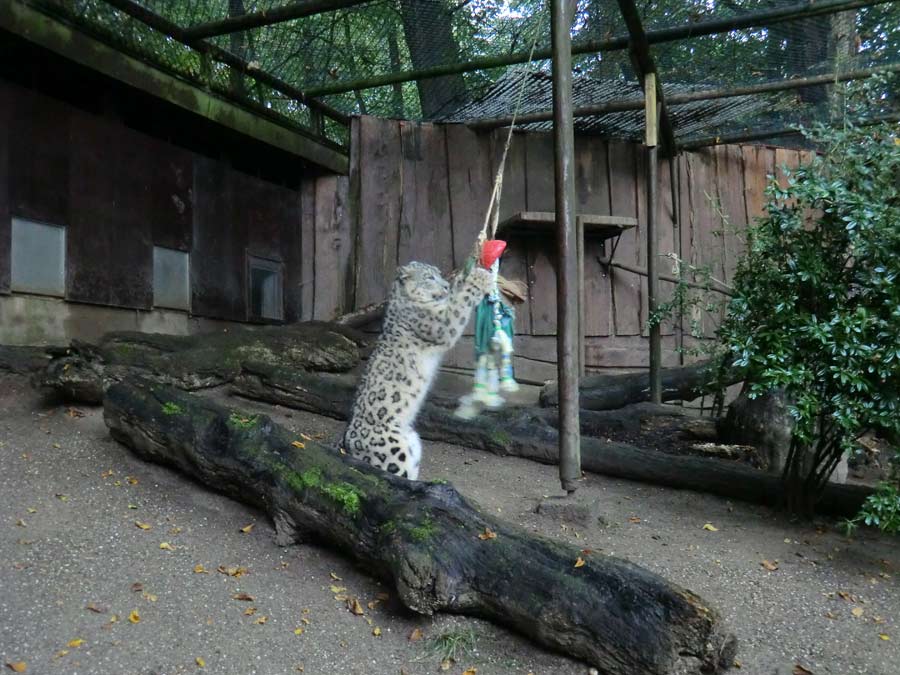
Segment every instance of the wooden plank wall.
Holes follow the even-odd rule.
[[[357,151],[351,159],[351,179],[315,179],[315,229],[319,232],[322,218],[329,223],[324,229],[343,253],[322,252],[322,240],[316,237],[314,288],[316,318],[325,319],[386,298],[396,267],[414,258],[434,264],[447,273],[464,261],[482,225],[493,181],[506,140],[506,130],[480,135],[461,125],[438,125],[362,117],[352,123]],[[710,267],[715,278],[729,284],[744,248],[743,230],[751,219],[763,213],[766,177],[783,164],[794,167],[804,158],[800,152],[761,146],[721,146],[660,161],[660,255],[673,254],[691,264]],[[612,242],[589,240],[586,246],[586,346],[588,370],[646,368],[646,278],[628,271],[604,269],[596,258],[609,253]],[[622,235],[614,259],[645,269],[646,163],[640,145],[580,135],[576,139],[576,184],[579,212],[637,217],[638,227]],[[517,375],[537,381],[555,376],[556,342],[555,252],[552,238],[510,238],[510,247],[503,260],[503,274],[527,282],[530,301],[517,309]],[[519,210],[554,210],[551,135],[515,133],[505,167],[500,219]],[[678,348],[692,345],[687,320],[665,322],[663,333],[664,364],[673,365],[690,359]],[[471,338],[464,338],[444,364],[468,369],[472,363]],[[706,335],[712,335],[720,316],[700,316]],[[671,275],[675,261],[666,258],[660,268]],[[664,300],[671,295],[673,283],[661,283]],[[323,201],[347,205],[338,210],[319,206]],[[352,243],[352,257],[344,248]]]

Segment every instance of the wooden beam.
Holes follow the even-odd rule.
[[[558,264],[557,269],[557,355],[560,409],[559,444],[559,471],[561,486],[569,494],[575,491],[581,478],[579,403],[579,305],[578,272],[575,211],[575,178],[573,104],[572,99],[571,28],[573,17],[574,3],[569,0],[551,0],[551,20],[554,139],[554,187],[557,223]]]
[[[203,90],[199,87],[147,64],[18,1],[0,3],[0,27],[64,57],[237,132],[335,172],[346,173],[349,169],[348,157],[337,149],[288,126],[262,116]]]
[[[747,86],[721,89],[703,90],[681,94],[674,94],[666,97],[667,103],[671,106],[694,102],[741,96],[749,96],[868,78],[875,75],[900,72],[900,62],[886,65],[840,73],[829,73],[821,75],[795,78]],[[617,112],[640,110],[646,105],[643,97],[608,102],[596,105],[576,107],[573,112],[574,117],[596,116]],[[487,130],[509,126],[511,122],[511,115],[469,121],[466,125],[476,130]],[[552,111],[521,114],[516,117],[516,124],[521,125],[552,120]]]
[[[666,107],[666,100],[656,66],[651,54],[646,34],[634,0],[618,0],[620,11],[629,33],[630,39],[629,48],[635,73],[647,95],[646,87],[648,82],[647,75],[652,73],[652,79],[654,106],[658,103],[660,110],[660,115],[652,120],[660,127],[652,130],[654,138],[658,138],[661,130],[664,151],[673,156],[677,150],[674,132],[674,128]]]
[[[104,0],[107,4],[175,40],[192,48],[218,62],[225,64],[266,85],[292,99],[315,110],[345,126],[349,126],[350,117],[344,113],[315,99],[308,94],[262,70],[257,66],[213,44],[197,39],[190,38],[182,28],[131,0]]]
[[[735,17],[690,23],[675,27],[648,31],[647,38],[650,45],[749,28],[775,25],[783,22],[825,15],[887,3],[895,0],[840,0],[820,1],[808,0],[791,6],[759,12],[748,13]],[[324,96],[455,74],[496,68],[529,62],[530,52],[523,51],[504,55],[482,57],[459,63],[442,65],[426,68],[341,81],[332,84],[308,88],[307,96]],[[629,41],[627,34],[604,39],[584,41],[572,45],[572,55],[592,54],[627,49]],[[548,49],[535,50],[533,60],[546,60],[552,58],[552,51]]]
[[[371,0],[304,0],[268,10],[264,10],[195,25],[185,29],[185,36],[190,39],[195,40],[257,28],[364,4]]]
[[[704,147],[727,144],[739,143],[800,134],[802,129],[798,126],[789,126],[770,130],[738,132],[697,138],[685,142],[679,146],[683,150],[694,150]],[[853,121],[856,126],[870,126],[885,123],[900,122],[900,112],[896,112]]]

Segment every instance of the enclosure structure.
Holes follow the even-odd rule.
[[[519,115],[505,171],[499,218],[511,243],[503,274],[528,282],[528,301],[517,313],[517,373],[524,380],[541,381],[555,375],[557,325],[555,206],[550,128],[549,17],[542,3],[462,17],[436,0],[377,2],[214,3],[117,0],[12,0],[0,9],[6,56],[2,73],[0,167],[0,340],[7,343],[60,342],[114,327],[189,332],[212,322],[326,319],[384,300],[395,267],[412,258],[433,262],[446,271],[459,266],[479,231],[513,112]],[[854,82],[898,70],[896,3],[868,0],[708,6],[660,3],[639,13],[632,2],[602,0],[574,5],[572,105],[575,119],[575,224],[587,224],[581,267],[580,332],[585,369],[647,367],[650,307],[669,298],[676,277],[696,283],[686,265],[709,267],[711,297],[727,298],[729,278],[742,249],[741,228],[761,212],[766,176],[803,162],[796,126],[835,115],[835,103]],[[693,319],[711,336],[716,315],[705,313],[661,325],[657,366],[685,361]],[[660,158],[649,160],[646,111],[658,122]],[[897,117],[892,93],[867,115],[874,121]],[[470,342],[464,340],[446,362],[450,367],[470,367]],[[795,147],[725,144],[762,138]],[[653,262],[658,262],[659,296],[650,295]]]

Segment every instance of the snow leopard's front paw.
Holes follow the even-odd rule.
[[[486,295],[492,291],[494,281],[492,272],[486,269],[477,266],[472,272],[470,278],[470,282],[481,294]]]

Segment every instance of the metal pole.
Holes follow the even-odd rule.
[[[572,90],[571,41],[570,30],[573,18],[574,3],[570,0],[551,0],[554,135],[555,203],[558,251],[557,282],[557,341],[559,404],[559,469],[562,488],[570,494],[575,491],[581,478],[579,409],[579,370],[578,357],[579,299],[577,257],[577,227],[575,213],[574,150],[574,130]]]
[[[646,248],[648,283],[649,360],[650,394],[651,403],[662,403],[661,360],[661,324],[650,321],[656,312],[659,304],[658,249],[657,216],[658,194],[657,160],[658,148],[658,109],[656,95],[656,73],[646,73],[645,78],[645,102],[647,161],[647,187]]]

